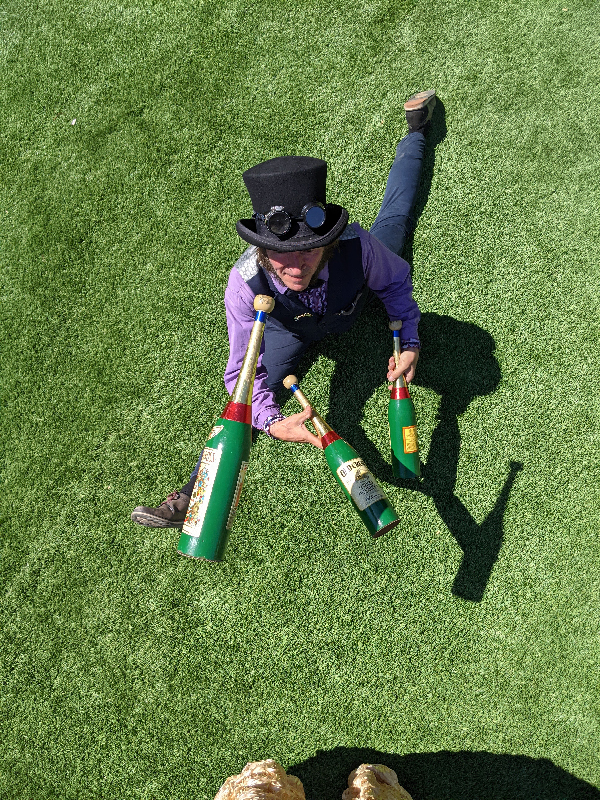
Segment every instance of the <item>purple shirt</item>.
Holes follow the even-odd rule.
[[[363,269],[367,285],[383,302],[390,321],[402,320],[402,341],[418,340],[419,309],[412,297],[412,286],[409,263],[386,248],[382,243],[357,223],[353,223],[346,228],[341,238],[359,237],[361,241]],[[255,295],[246,282],[260,269],[257,259],[257,248],[253,246],[247,249],[231,271],[225,294],[225,302],[230,348],[230,354],[224,377],[225,386],[230,394],[232,393],[244,358],[255,316],[253,305]],[[262,429],[265,419],[281,412],[275,401],[274,394],[266,385],[267,370],[262,366],[263,342],[258,362],[252,398],[252,417],[254,427]],[[274,279],[276,290],[282,294],[288,291],[284,284]],[[327,284],[329,275],[327,264],[318,276]],[[308,305],[308,299],[300,298]]]

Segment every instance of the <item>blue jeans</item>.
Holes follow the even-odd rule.
[[[395,158],[390,171],[381,208],[373,225],[369,232],[396,254],[401,255],[405,242],[418,189],[425,144],[425,135],[419,132],[413,132],[406,135],[397,145]],[[281,354],[285,364],[284,375],[294,371],[294,367],[310,343],[302,342],[290,334],[290,339],[282,349]],[[190,478],[192,488],[200,465],[199,460]],[[191,495],[191,487],[186,493]]]
[[[395,159],[391,167],[381,208],[373,225],[370,229],[370,233],[377,238],[393,252],[399,255],[402,254],[418,188],[425,145],[425,135],[419,132],[413,132],[406,135],[397,146]]]

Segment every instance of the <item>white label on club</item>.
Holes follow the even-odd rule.
[[[201,462],[182,530],[189,536],[199,536],[213,487],[221,456],[221,451],[213,448],[204,447],[201,458]]]
[[[224,425],[215,425],[211,430],[207,441],[211,439],[223,430]]]
[[[337,469],[337,474],[346,489],[349,493],[359,509],[364,510],[377,501],[386,498],[362,459],[354,459],[343,464]]]
[[[240,471],[237,482],[233,500],[226,526],[228,530],[233,526],[242,489],[249,462],[242,461]]]

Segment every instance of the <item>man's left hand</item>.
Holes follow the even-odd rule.
[[[399,358],[398,367],[393,356],[389,359],[388,366],[387,380],[392,383],[403,374],[408,384],[414,379],[416,365],[419,358],[419,350],[406,350],[401,353]]]

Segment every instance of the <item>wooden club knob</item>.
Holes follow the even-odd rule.
[[[289,375],[284,378],[283,383],[284,387],[287,389],[291,389],[292,385],[297,384],[298,380],[296,376],[294,375]]]
[[[393,331],[396,330],[400,330],[402,327],[402,322],[400,319],[399,321],[395,321],[389,322],[389,329]]]
[[[255,311],[260,311],[264,312],[269,313],[273,310],[275,302],[274,298],[269,296],[263,295],[256,295],[254,299],[254,307]]]

